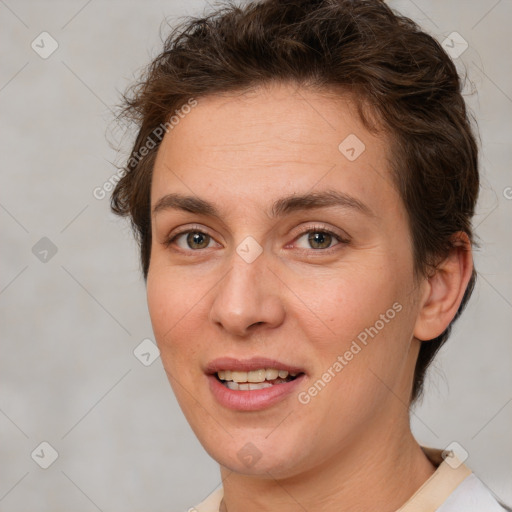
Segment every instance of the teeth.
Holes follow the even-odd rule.
[[[232,372],[228,370],[222,370],[218,372],[218,375],[221,380],[233,380],[232,377]]]
[[[265,381],[266,377],[266,371],[265,369],[261,369],[259,370],[251,371],[247,373],[247,381],[251,383],[260,383]]]
[[[233,380],[235,382],[247,382],[247,372],[237,371],[232,371],[231,374],[231,380]]]
[[[232,390],[240,390],[245,391],[263,389],[274,386],[270,382],[252,383],[239,383],[232,381],[227,381],[223,383],[227,387]]]
[[[221,370],[217,372],[219,379],[228,383],[232,382],[237,383],[251,383],[256,384],[265,383],[265,381],[272,381],[276,379],[285,379],[289,376],[294,377],[298,375],[297,373],[290,373],[285,370],[280,370],[273,368],[262,369],[254,370],[249,372],[239,371]]]
[[[267,369],[266,372],[266,380],[273,380],[277,378],[278,378],[279,371],[276,369]]]

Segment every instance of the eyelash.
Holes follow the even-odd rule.
[[[297,235],[294,240],[294,243],[301,238],[308,234],[313,233],[319,233],[326,234],[332,237],[334,241],[338,241],[334,245],[324,249],[316,249],[312,248],[306,249],[298,248],[302,252],[307,252],[313,254],[329,254],[339,249],[339,245],[347,245],[349,242],[349,240],[329,229],[324,226],[318,225],[314,225],[308,227]]]
[[[322,253],[331,253],[339,245],[346,245],[350,243],[350,240],[343,237],[331,230],[323,226],[314,225],[316,226],[310,226],[295,237],[294,242],[306,235],[310,233],[320,233],[330,235],[339,242],[333,246],[323,249],[299,249],[302,251]],[[202,229],[192,227],[172,235],[163,242],[164,247],[169,247],[175,242],[178,237],[191,233],[199,233],[208,236],[214,241],[213,237]],[[183,249],[179,248],[180,251],[192,253],[201,251],[205,249]]]
[[[181,231],[171,236],[170,236],[164,240],[163,244],[166,248],[173,244],[176,239],[180,236],[191,233],[198,233],[209,236],[212,238],[208,233],[199,228],[195,228],[193,227],[186,230],[182,231]],[[190,249],[186,252],[199,252]]]

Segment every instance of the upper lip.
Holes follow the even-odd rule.
[[[304,369],[295,365],[264,357],[255,357],[248,359],[238,359],[230,357],[223,357],[215,359],[208,363],[205,369],[205,372],[212,375],[221,370],[242,371],[248,372],[254,370],[270,368],[280,370],[285,370],[291,373],[305,373]]]

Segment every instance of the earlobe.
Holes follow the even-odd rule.
[[[455,316],[462,300],[473,270],[473,263],[471,245],[467,234],[463,232],[457,232],[452,237],[453,246],[446,258],[438,264],[433,274],[428,279],[414,330],[414,335],[418,340],[427,341],[436,338],[446,329]]]

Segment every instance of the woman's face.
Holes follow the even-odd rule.
[[[388,160],[389,141],[370,134],[361,123],[350,100],[283,84],[241,95],[200,97],[161,142],[154,170],[151,193],[153,239],[147,285],[149,312],[165,370],[184,414],[205,449],[223,466],[245,474],[292,476],[364,447],[368,455],[407,422],[407,407],[418,343],[413,337],[422,288],[414,279],[411,241],[405,208],[392,183]]]

